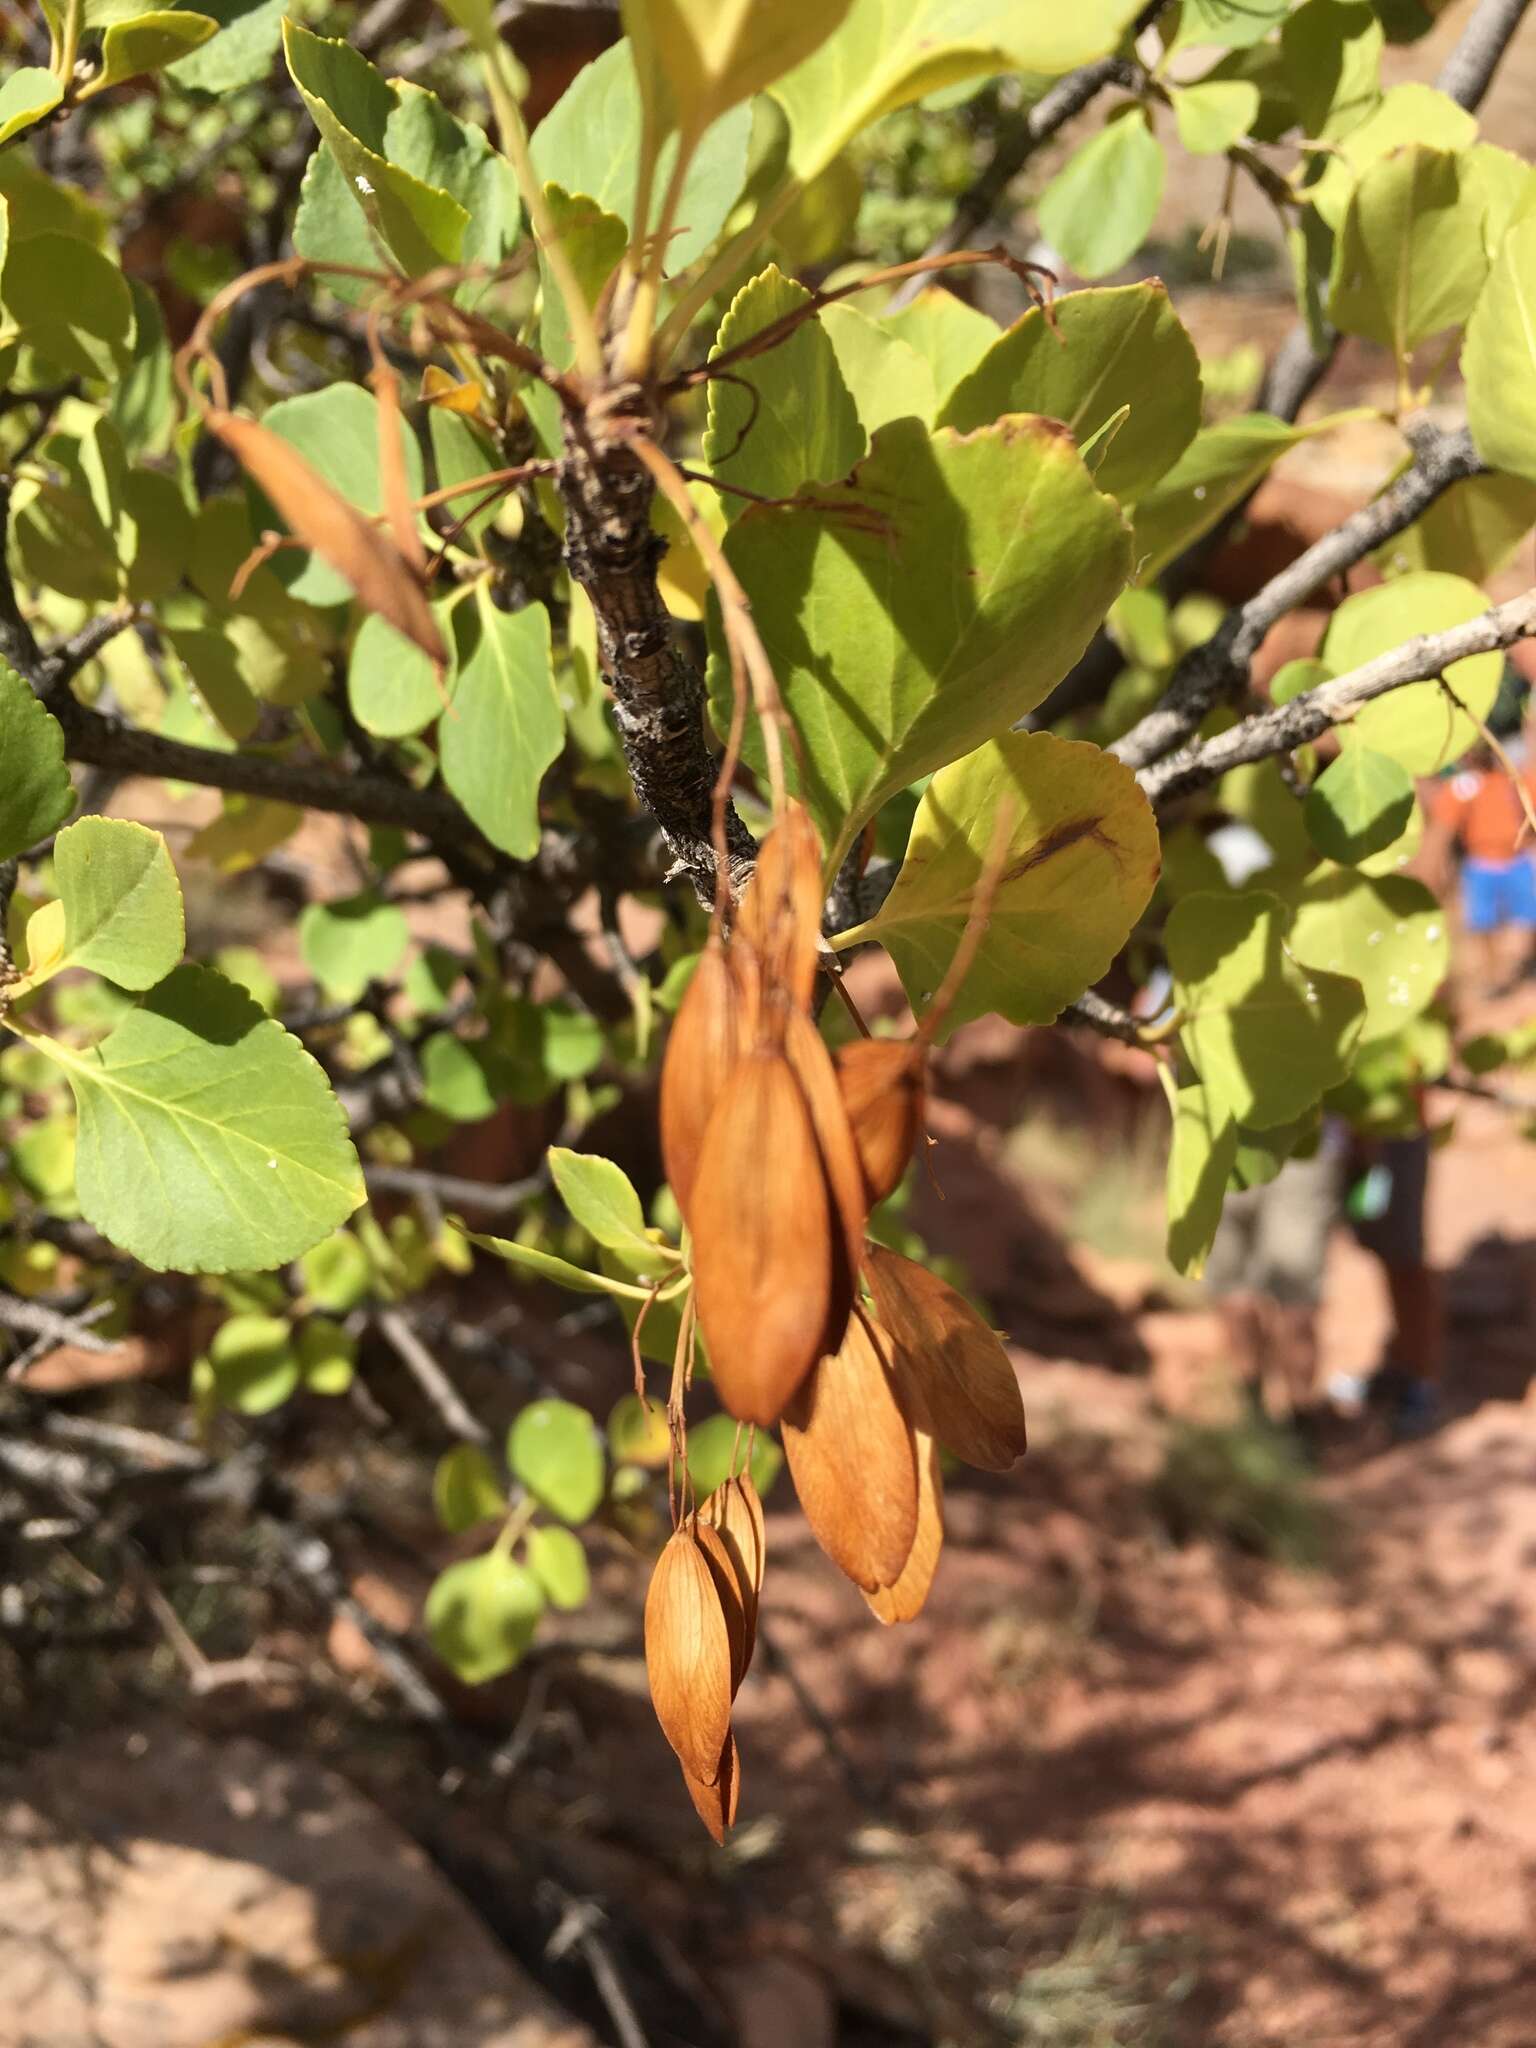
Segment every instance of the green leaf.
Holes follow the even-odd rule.
[[[590,1575],[584,1550],[579,1540],[569,1529],[539,1524],[529,1531],[527,1539],[527,1562],[552,1606],[563,1611],[573,1611],[584,1605],[590,1594]]]
[[[578,1153],[561,1146],[551,1146],[547,1158],[554,1184],[573,1219],[597,1242],[647,1264],[655,1263],[659,1249],[648,1236],[639,1197],[626,1175],[614,1162],[596,1155]]]
[[[163,452],[174,416],[171,355],[157,298],[139,279],[128,280],[135,316],[135,328],[132,359],[109,400],[109,414],[120,434],[129,457]]]
[[[45,232],[14,240],[7,253],[0,294],[23,339],[52,365],[85,378],[113,380],[129,363],[134,331],[133,298],[118,267],[74,235]],[[69,281],[68,291],[58,289],[63,278]]]
[[[500,1063],[481,1041],[468,1043],[447,1031],[433,1034],[421,1047],[420,1060],[423,1078],[423,1098],[428,1107],[457,1122],[479,1122],[492,1114],[507,1094]]]
[[[367,516],[385,512],[379,469],[379,412],[373,395],[356,384],[338,383],[272,405],[263,416],[263,424],[294,447],[325,481]],[[331,606],[351,601],[351,584],[318,557],[299,549],[284,549],[273,557],[270,566],[291,597],[313,606]],[[420,447],[402,421],[400,431],[407,488],[414,499],[424,490]],[[254,485],[247,485],[254,528],[283,530],[284,524]]]
[[[1181,144],[1192,154],[1223,154],[1249,132],[1260,111],[1260,91],[1251,81],[1234,79],[1200,83],[1173,89],[1174,112]]]
[[[1238,1131],[1230,1116],[1214,1118],[1206,1089],[1198,1085],[1177,1089],[1174,1100],[1172,1134],[1167,1173],[1167,1258],[1176,1271],[1194,1279],[1201,1275],[1216,1235],[1237,1147]]]
[[[1479,142],[1461,153],[1462,183],[1470,203],[1481,211],[1483,245],[1490,262],[1496,257],[1510,227],[1536,213],[1536,167],[1515,154],[1492,144]]]
[[[365,1249],[352,1230],[337,1229],[307,1250],[299,1261],[300,1278],[309,1305],[345,1315],[368,1299],[373,1287],[374,1271]]]
[[[1477,452],[1488,465],[1536,484],[1536,215],[1511,226],[1492,265],[1485,288],[1469,319],[1461,366],[1466,385],[1468,418]]]
[[[711,382],[703,451],[712,472],[761,496],[789,498],[805,485],[845,479],[865,453],[865,432],[841,372],[834,346],[818,319],[810,317],[776,346],[735,366],[729,379]],[[810,301],[810,293],[770,266],[737,292],[721,324],[711,358],[738,346]],[[739,511],[744,501],[725,494],[727,513]]]
[[[354,640],[348,664],[347,689],[353,714],[364,731],[385,738],[409,737],[427,728],[443,708],[443,696],[432,664],[423,652],[377,615],[365,616]]]
[[[286,1318],[242,1313],[228,1318],[213,1335],[207,1356],[217,1397],[223,1405],[248,1415],[265,1415],[286,1402],[298,1390],[303,1370],[294,1346],[292,1327]]]
[[[1396,648],[1415,635],[1437,633],[1481,615],[1488,608],[1485,594],[1463,579],[1434,572],[1419,572],[1349,596],[1333,615],[1323,646],[1323,657],[1337,676]],[[1453,708],[1438,682],[1430,681],[1397,689],[1363,706],[1343,733],[1343,746],[1364,745],[1391,756],[1413,776],[1430,775],[1477,743],[1477,726]],[[1503,657],[1496,652],[1461,660],[1447,668],[1445,680],[1475,719],[1487,719],[1502,679]]]
[[[1043,698],[1078,657],[1127,575],[1129,538],[1113,502],[1095,489],[1065,429],[1035,417],[1014,416],[966,437],[900,420],[882,429],[849,485],[820,490],[815,508],[751,508],[736,521],[726,542],[806,752],[803,794],[827,846],[830,873],[881,803],[911,782],[1007,728]],[[716,642],[710,706],[718,731],[730,725],[729,679]],[[750,720],[746,754],[760,768],[761,738]]]
[[[1298,897],[1286,945],[1302,966],[1349,976],[1359,984],[1366,1003],[1360,1043],[1391,1035],[1429,1007],[1445,977],[1449,962],[1448,920],[1438,901],[1422,883],[1403,877],[1373,877],[1325,864],[1309,876]]]
[[[1261,40],[1285,19],[1293,0],[1182,0],[1173,47],[1218,45],[1229,48],[1244,48]]]
[[[1042,191],[1035,212],[1042,235],[1067,264],[1085,278],[1095,279],[1118,269],[1139,248],[1151,228],[1159,206],[1166,167],[1163,150],[1152,133],[1144,112],[1138,107],[1104,125],[1083,144]]]
[[[320,1396],[335,1397],[348,1391],[355,1377],[356,1341],[341,1325],[328,1317],[308,1317],[297,1329],[296,1345],[306,1391]]]
[[[218,32],[219,22],[207,15],[179,10],[149,12],[106,30],[102,50],[102,69],[97,83],[106,86],[161,69],[205,43]]]
[[[1391,844],[1405,830],[1415,804],[1414,780],[1397,761],[1362,744],[1344,748],[1313,783],[1303,807],[1308,834],[1319,851],[1330,860],[1352,865]]]
[[[299,921],[300,948],[305,961],[330,999],[356,1003],[372,981],[386,981],[401,961],[410,936],[404,911],[369,892],[347,899],[306,905]]]
[[[897,418],[916,417],[931,425],[936,408],[934,373],[926,360],[896,332],[847,304],[827,306],[818,317],[821,328],[831,342],[842,381],[852,399],[865,437]]]
[[[732,1417],[721,1413],[689,1427],[687,1445],[688,1474],[697,1497],[702,1500],[717,1489],[731,1473],[733,1464],[741,1470],[742,1430]],[[746,1464],[759,1494],[765,1498],[783,1465],[783,1454],[775,1440],[765,1430],[754,1433],[751,1459]]]
[[[83,1215],[107,1238],[154,1270],[219,1271],[272,1268],[295,1258],[353,1212],[364,1197],[361,1173],[340,1109],[317,1062],[242,991],[209,969],[182,965],[152,990],[101,1043],[84,1052],[40,1040],[41,1049],[65,1069],[79,1112],[78,1194]]]
[[[1148,582],[1177,554],[1244,498],[1283,453],[1313,432],[1338,423],[1339,415],[1307,427],[1296,427],[1267,414],[1252,412],[1197,432],[1178,460],[1144,496],[1135,510],[1134,552],[1139,580]]]
[[[439,405],[428,407],[428,428],[438,486],[446,489],[484,476],[503,466],[495,445],[478,425]],[[494,496],[487,504],[488,486],[449,501],[453,520],[464,522],[456,544],[468,550],[475,548],[487,528],[495,523],[502,501]],[[482,509],[471,511],[478,503]]]
[[[1127,503],[1135,502],[1177,460],[1201,426],[1201,378],[1197,354],[1161,283],[1156,282],[1072,292],[1054,301],[1051,320],[1034,307],[992,345],[971,372],[953,390],[938,414],[938,423],[967,433],[1007,413],[1038,413],[1066,422],[1081,447],[1127,403],[1130,415],[1108,443],[1101,442],[1087,459],[1098,488]]]
[[[755,0],[621,0],[621,13],[651,134],[657,139],[678,130],[691,144],[725,113],[773,83],[817,49],[848,13],[850,0],[775,0],[770,8]]]
[[[530,1646],[544,1609],[544,1594],[535,1575],[495,1549],[482,1556],[452,1564],[441,1573],[427,1595],[423,1617],[435,1652],[464,1684],[483,1684],[515,1667]]]
[[[1329,228],[1338,234],[1356,183],[1373,164],[1404,145],[1421,145],[1435,149],[1457,151],[1470,147],[1477,138],[1477,120],[1446,94],[1412,81],[1389,89],[1365,120],[1354,126],[1326,157],[1322,174],[1305,194]]]
[[[508,1433],[507,1460],[510,1470],[540,1505],[570,1524],[587,1520],[601,1503],[605,1486],[605,1463],[602,1441],[587,1410],[555,1397],[530,1402],[516,1417]]]
[[[565,725],[553,676],[549,616],[543,604],[532,604],[515,613],[498,609],[485,582],[476,585],[473,599],[457,606],[454,616],[456,667],[449,710],[441,718],[438,739],[443,780],[474,822],[495,846],[516,858],[531,859],[540,845],[539,787],[545,769],[560,755]]]
[[[645,1300],[653,1290],[597,1272],[591,1272],[535,1247],[488,1235],[468,1233],[470,1242],[534,1273],[573,1291],[587,1293],[605,1293],[636,1300]]]
[[[1112,51],[1135,10],[1128,0],[1086,0],[1074,7],[1020,6],[1017,0],[855,0],[842,24],[821,48],[771,89],[791,123],[789,169],[806,185],[862,130],[875,120],[947,86],[1000,73],[1019,72],[1054,75]],[[829,22],[834,10],[826,7],[821,14]],[[778,9],[759,10],[772,19]]]
[[[286,0],[199,0],[199,11],[219,22],[219,33],[194,53],[175,62],[168,75],[185,90],[212,95],[227,94],[262,80],[270,73],[281,39],[281,28]]]
[[[591,197],[606,213],[619,217],[633,236],[641,135],[640,89],[629,40],[620,41],[583,68],[531,137],[531,155],[539,179]],[[720,232],[745,180],[753,112],[743,103],[710,127],[688,163],[677,209],[677,231],[669,241],[664,264],[670,275],[683,270],[705,252]],[[658,154],[650,228],[654,227],[677,160],[677,138],[670,135]]]
[[[72,813],[76,799],[65,760],[63,731],[18,673],[0,657],[0,861],[22,853],[57,829]]]
[[[1335,249],[1330,315],[1340,329],[1386,345],[1404,367],[1416,343],[1468,318],[1489,272],[1480,232],[1481,208],[1463,188],[1461,160],[1454,154],[1413,145],[1371,166],[1352,193]]]
[[[418,277],[441,265],[460,263],[470,215],[448,191],[424,183],[386,158],[386,125],[397,104],[397,95],[368,61],[343,41],[320,38],[290,20],[283,21],[283,40],[289,71],[313,119],[370,222],[409,277]]]
[[[1097,747],[1048,735],[1010,733],[936,772],[920,799],[902,867],[880,911],[834,941],[840,949],[876,938],[892,954],[915,1014],[921,1017],[943,978],[966,926],[1003,815],[1011,813],[1002,872],[973,964],[939,1034],[942,1039],[963,1022],[995,1009],[1016,1023],[1047,1023],[1108,970],[1149,899],[1159,871],[1159,841],[1152,813],[1131,772]]]
[[[130,990],[148,989],[168,974],[182,955],[185,935],[181,889],[163,835],[133,822],[91,816],[59,832],[54,853],[56,884],[65,909],[65,953],[59,965],[89,969]]]
[[[1364,1000],[1355,982],[1295,965],[1284,948],[1285,909],[1278,898],[1263,890],[1227,894],[1197,893],[1182,898],[1170,913],[1164,938],[1175,1003],[1185,1018],[1180,1035],[1184,1050],[1205,1088],[1213,1127],[1228,1119],[1260,1130],[1299,1117],[1327,1089],[1344,1080],[1364,1014]]]
[[[559,239],[587,307],[594,310],[625,253],[629,237],[623,221],[604,211],[587,194],[571,194],[551,183],[543,189],[554,233]],[[541,291],[540,348],[546,360],[558,367],[568,367],[574,356],[574,340],[564,299],[542,248],[538,256]]]
[[[25,66],[12,72],[0,88],[0,147],[54,110],[62,101],[63,89],[58,77],[50,70],[42,67]]]
[[[493,267],[503,262],[520,240],[523,211],[512,166],[491,144],[483,128],[458,119],[430,90],[399,78],[392,83],[397,102],[385,122],[383,152],[392,165],[434,190],[444,191],[467,212],[459,262]],[[460,303],[471,304],[490,288],[488,282],[466,282],[453,294]]]
[[[1365,0],[1309,0],[1287,17],[1280,36],[1283,61],[1304,136],[1337,142],[1368,117],[1381,101],[1380,66],[1384,37],[1379,19]]]
[[[499,1517],[506,1511],[506,1490],[486,1452],[476,1444],[461,1444],[444,1454],[435,1468],[432,1487],[434,1508],[442,1528],[457,1535],[487,1520]]]
[[[941,403],[1000,336],[996,321],[939,285],[929,285],[903,308],[881,316],[880,326],[914,349],[931,371],[937,400]],[[866,420],[865,425],[872,434],[875,428]]]
[[[1315,1148],[1321,1134],[1321,1109],[1320,1104],[1291,1123],[1275,1126],[1263,1132],[1237,1130],[1237,1145],[1231,1171],[1232,1183],[1243,1188],[1266,1185],[1275,1179],[1288,1159],[1299,1154],[1308,1157]]]
[[[1412,570],[1438,570],[1480,584],[1503,568],[1536,522],[1536,481],[1499,473],[1463,478],[1441,494],[1417,522],[1378,549],[1373,559],[1383,575],[1388,577]]]
[[[379,237],[375,234],[347,178],[327,144],[322,142],[310,157],[303,176],[293,227],[294,252],[310,261],[350,265],[369,270],[388,268],[388,252]],[[316,280],[325,290],[353,305],[364,306],[379,288],[365,279],[324,273]]]
[[[615,1405],[609,1416],[606,1433],[610,1455],[616,1463],[628,1463],[657,1468],[666,1466],[670,1453],[670,1433],[664,1403],[651,1399],[642,1400],[634,1394],[625,1394]]]

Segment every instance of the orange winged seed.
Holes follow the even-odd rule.
[[[1007,1471],[1027,1447],[1025,1414],[1016,1374],[998,1337],[956,1290],[917,1263],[871,1243],[866,1249],[864,1269],[881,1319],[889,1329],[894,1345],[893,1363],[904,1402],[915,1423],[967,1463],[989,1471]]]
[[[905,1566],[917,1534],[919,1485],[913,1431],[898,1402],[884,1359],[885,1333],[854,1315],[838,1352],[821,1360],[811,1381],[783,1417],[782,1442],[801,1506],[818,1544],[854,1584],[867,1591],[894,1583]]]
[[[852,1127],[870,1207],[886,1199],[902,1181],[922,1129],[926,1105],[926,1046],[918,1042],[859,1038],[839,1047],[834,1057],[837,1079]]]
[[[783,1049],[804,1095],[821,1158],[838,1234],[835,1245],[834,1282],[828,1322],[822,1338],[822,1352],[835,1351],[841,1342],[852,1301],[861,1258],[867,1214],[864,1180],[855,1140],[829,1052],[815,1024],[804,1011],[789,1012]]]
[[[762,1584],[766,1545],[761,1505],[748,1474],[728,1479],[708,1497],[699,1510],[700,1521],[709,1523],[718,1535],[732,1569],[742,1609],[745,1631],[745,1664],[749,1668],[755,1647],[758,1603]]]
[[[745,1055],[728,1079],[705,1133],[689,1202],[695,1306],[721,1402],[737,1420],[772,1426],[815,1362],[828,1319],[833,1275],[831,1216],[821,1160],[803,1093],[783,1055],[761,1047]]]
[[[714,1781],[729,1732],[731,1692],[731,1655],[728,1629],[711,1569],[689,1525],[676,1529],[659,1556],[647,1594],[644,1625],[646,1664],[652,1699],[664,1735],[688,1773],[708,1784]]]
[[[735,1824],[739,1803],[740,1781],[739,1753],[733,1731],[728,1733],[713,1781],[699,1780],[684,1766],[683,1773],[684,1781],[697,1813],[717,1845],[723,1846],[727,1829]]]
[[[922,1432],[916,1432],[919,1484],[918,1526],[913,1545],[900,1574],[891,1584],[863,1593],[868,1604],[881,1623],[892,1624],[913,1620],[926,1601],[938,1565],[943,1539],[943,1492],[940,1448],[936,1441]]]
[[[811,1002],[820,951],[821,923],[825,894],[822,878],[822,848],[815,828],[802,804],[791,801],[762,843],[754,873],[741,898],[736,924],[741,936],[759,955],[769,984],[783,989],[793,1003],[805,1010]]]
[[[733,1700],[745,1676],[750,1660],[745,1601],[740,1577],[720,1532],[702,1517],[696,1516],[692,1525],[696,1543],[710,1571],[726,1624],[731,1664],[731,1695]]]
[[[447,650],[422,588],[396,546],[321,477],[295,448],[261,423],[213,408],[204,415],[208,430],[227,446],[271,502],[296,539],[315,552],[351,584],[364,609],[383,618],[417,646],[440,670],[447,666]]]
[[[720,940],[710,937],[680,1003],[670,1031],[661,1071],[659,1115],[663,1162],[680,1208],[687,1216],[700,1150],[709,1119],[740,1052],[737,981]]]

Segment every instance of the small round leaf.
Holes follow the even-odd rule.
[[[1347,745],[1315,781],[1304,805],[1304,823],[1315,847],[1330,860],[1352,865],[1391,844],[1405,829],[1414,805],[1414,782],[1404,767],[1393,758],[1361,745]]]
[[[528,1563],[552,1605],[568,1612],[582,1606],[590,1594],[590,1576],[585,1553],[579,1539],[568,1529],[539,1525],[530,1531],[527,1543]]]
[[[508,1437],[508,1462],[512,1471],[541,1505],[570,1523],[587,1520],[602,1499],[605,1479],[603,1450],[591,1418],[582,1408],[558,1399],[543,1399],[526,1406],[513,1423]]]
[[[460,1533],[483,1521],[499,1516],[506,1506],[505,1491],[486,1452],[475,1444],[462,1444],[447,1452],[439,1461],[433,1477],[433,1504],[441,1525],[451,1533]]]
[[[540,1582],[530,1571],[495,1550],[450,1566],[437,1578],[426,1599],[424,1616],[429,1636],[439,1657],[466,1684],[481,1684],[514,1668],[528,1648],[545,1605]]]

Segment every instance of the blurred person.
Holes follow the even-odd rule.
[[[1205,1272],[1206,1284],[1216,1298],[1240,1382],[1256,1394],[1267,1414],[1281,1420],[1309,1404],[1317,1387],[1318,1323],[1328,1243],[1342,1213],[1348,1135],[1334,1119],[1327,1119],[1311,1157],[1287,1159],[1273,1180],[1228,1194]]]
[[[1329,1380],[1329,1396],[1345,1409],[1368,1409],[1384,1414],[1397,1439],[1426,1435],[1439,1423],[1443,1405],[1445,1318],[1442,1276],[1428,1263],[1425,1240],[1425,1211],[1432,1140],[1427,1128],[1415,1133],[1381,1139],[1354,1138],[1344,1208],[1358,1242],[1380,1261],[1388,1286],[1392,1325],[1382,1360],[1368,1376],[1336,1374]]]
[[[1478,979],[1483,993],[1504,994],[1513,989],[1530,969],[1536,940],[1536,851],[1529,830],[1524,799],[1536,805],[1536,771],[1528,742],[1511,746],[1524,757],[1515,767],[1518,787],[1486,744],[1480,744],[1432,795],[1425,847],[1425,863],[1443,890],[1450,884],[1453,855],[1460,855],[1459,887],[1461,924],[1476,950]]]

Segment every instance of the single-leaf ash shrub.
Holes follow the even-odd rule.
[[[191,1428],[257,1462],[362,1414],[430,1446],[434,1508],[452,1551],[422,1617],[438,1657],[465,1683],[494,1681],[594,1593],[586,1531],[599,1523],[654,1563],[644,1634],[657,1714],[704,1824],[720,1839],[740,1806],[734,1702],[752,1660],[766,1557],[762,1500],[784,1464],[816,1540],[882,1623],[919,1613],[942,1557],[944,1457],[1006,1473],[1026,1447],[1021,1391],[999,1338],[900,1220],[943,1044],[973,1017],[1093,1027],[1139,1049],[1167,1090],[1169,1262],[1198,1276],[1228,1197],[1316,1147],[1325,1115],[1377,1137],[1419,1130],[1426,1087],[1446,1079],[1498,1095],[1536,1056],[1523,1028],[1460,1042],[1441,1001],[1450,919],[1416,862],[1431,782],[1480,745],[1503,778],[1505,651],[1536,630],[1536,592],[1488,600],[1536,521],[1536,170],[1479,134],[1478,106],[1521,10],[1478,6],[1436,85],[1384,81],[1385,48],[1427,30],[1432,13],[1386,0],[1141,7],[1135,0],[622,0],[614,45],[561,81],[484,0],[444,0],[440,27],[330,7],[147,10],[49,1],[0,90],[0,1272],[15,1376],[53,1343],[187,1335]],[[1253,181],[1282,221],[1299,322],[1245,411],[1232,361],[1208,366],[1140,250],[1182,156],[1221,158],[1227,191]],[[1369,414],[1385,454],[1370,503],[1235,605],[1199,588],[1198,563],[1287,451]],[[637,1383],[602,1426],[517,1354],[514,1321],[525,1280],[557,1283],[627,1338]],[[666,1184],[647,1196],[593,1146],[599,1118],[656,1078]],[[535,1117],[554,1142],[522,1180],[489,1188],[448,1169],[461,1134]],[[879,272],[845,259],[920,247],[974,183],[1050,269],[966,242],[966,197],[931,258]],[[910,1002],[911,1028],[871,1038],[851,1012],[840,963],[864,946],[885,951]],[[1320,644],[1255,693],[1255,656],[1274,626],[1327,591],[1338,597]],[[1327,382],[1342,336],[1379,371],[1383,404],[1332,410]],[[311,813],[345,821],[352,872],[332,883],[297,840]],[[981,266],[1003,274],[1022,311],[1006,328],[970,300]],[[1256,854],[1238,883],[1216,857],[1235,823]],[[893,155],[924,184],[902,216]]]

